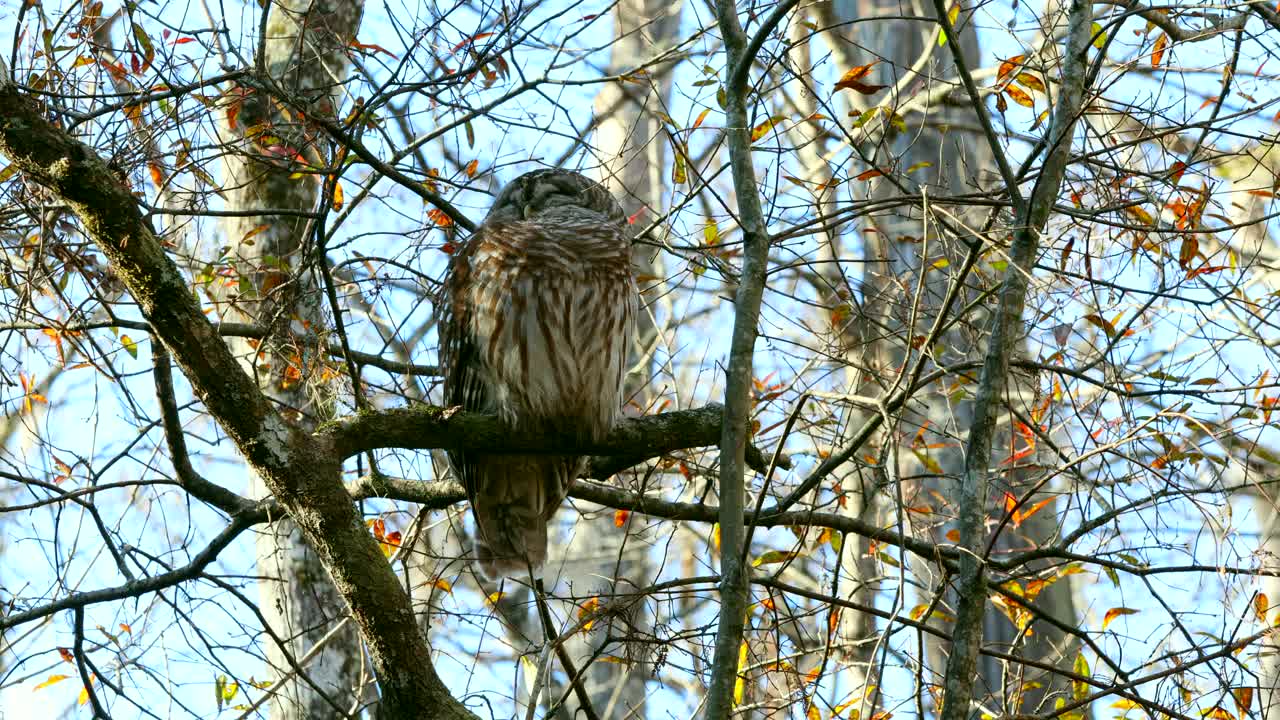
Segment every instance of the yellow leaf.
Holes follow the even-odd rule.
[[[835,718],[839,716],[847,710],[856,707],[863,699],[855,695],[835,706],[832,710],[831,718]]]
[[[953,28],[958,19],[960,10],[959,3],[952,5],[948,12],[948,18]],[[945,45],[948,39],[945,28],[940,31],[938,41],[938,46],[941,47]]]
[[[1014,81],[1029,89],[1040,92],[1046,92],[1046,87],[1042,81],[1037,77],[1027,72],[1021,72],[1016,77]]]
[[[753,560],[752,566],[757,567],[768,564],[775,564],[790,561],[802,555],[797,551],[788,551],[772,550],[764,553]]]
[[[717,221],[712,218],[707,218],[707,222],[704,224],[703,231],[705,244],[709,246],[718,245],[720,241],[720,238]]]
[[[487,596],[486,600],[490,606],[496,606],[501,599],[504,593],[500,591],[495,591]]]
[[[1107,36],[1103,29],[1102,25],[1094,21],[1091,26],[1091,34],[1093,38],[1093,46],[1100,50],[1104,49],[1107,41]]]
[[[821,716],[819,711],[815,705],[811,702],[809,702],[806,711],[806,720],[821,720]]]
[[[1154,219],[1143,207],[1134,205],[1125,208],[1124,211],[1147,226],[1154,225]]]
[[[1034,108],[1034,101],[1026,92],[1012,85],[1006,87],[1004,92],[1016,103],[1024,107],[1030,108]]]
[[[744,641],[740,647],[737,670],[737,676],[734,687],[733,696],[733,704],[736,706],[742,703],[745,693],[746,678],[743,674],[746,668],[748,656],[748,644]]]
[[[1258,593],[1255,597],[1253,601],[1254,610],[1257,617],[1260,621],[1265,622],[1265,616],[1269,609],[1269,599],[1265,593]]]
[[[451,594],[452,590],[451,584],[447,579],[439,578],[432,583],[434,587],[446,593]],[[496,596],[498,593],[494,593]]]
[[[41,689],[50,686],[68,678],[68,675],[60,674],[54,674],[56,675],[51,675],[44,681],[34,687],[33,691]]]
[[[1106,612],[1102,626],[1104,631],[1114,619],[1121,616],[1136,614],[1139,611],[1132,609],[1123,607],[1111,608]]]
[[[1089,665],[1085,657],[1082,653],[1076,656],[1073,666],[1073,670],[1076,675],[1084,677],[1088,677],[1091,675]],[[1073,700],[1080,700],[1088,696],[1089,692],[1089,684],[1084,682],[1073,680],[1072,683]]]

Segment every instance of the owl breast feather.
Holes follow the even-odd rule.
[[[471,331],[489,378],[491,410],[517,425],[550,424],[563,431],[577,432],[586,440],[600,440],[614,424],[622,403],[621,392],[636,295],[631,277],[628,245],[619,230],[597,222],[585,224],[513,222],[487,227],[470,259]]]

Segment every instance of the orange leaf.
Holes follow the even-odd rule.
[[[1253,696],[1253,688],[1249,687],[1232,688],[1232,695],[1237,707],[1239,716],[1243,718],[1251,708]]]
[[[1180,181],[1187,167],[1184,162],[1178,161],[1170,169],[1170,181],[1175,184]]]
[[[1025,55],[1020,54],[1002,61],[999,67],[997,77],[997,83],[1001,82],[1017,68],[1020,63],[1025,59]]]
[[[1026,92],[1012,85],[1006,87],[1004,92],[1016,103],[1027,108],[1034,108],[1034,101]]]
[[[473,177],[476,175],[478,167],[478,160],[474,159],[465,166],[464,171],[468,177]]]
[[[1169,41],[1167,34],[1162,33],[1155,42],[1153,50],[1151,54],[1151,63],[1153,67],[1159,67],[1162,61]]]
[[[1269,609],[1269,599],[1265,593],[1259,593],[1254,597],[1253,604],[1254,610],[1257,617],[1260,621],[1265,622],[1265,616]]]
[[[335,181],[333,190],[332,201],[332,209],[339,212],[343,207],[344,203],[344,192],[341,184]]]
[[[873,168],[862,173],[855,177],[855,180],[862,181],[866,181],[886,174],[882,170]]]
[[[1189,268],[1191,261],[1195,259],[1199,251],[1198,245],[1198,241],[1194,235],[1188,235],[1184,237],[1179,250],[1179,265],[1184,269]]]
[[[690,129],[696,129],[701,126],[701,125],[708,115],[710,111],[710,108],[705,108],[697,117]]]
[[[1126,615],[1132,615],[1138,613],[1138,611],[1133,609],[1123,607],[1113,608],[1106,612],[1102,626],[1104,631],[1115,618]]]
[[[58,647],[57,650],[62,660],[69,663],[73,661],[74,658],[69,648],[62,647]]]
[[[862,94],[871,95],[888,86],[865,83],[863,79],[869,74],[871,69],[880,61],[876,61],[865,65],[855,67],[846,72],[835,85],[835,89],[851,89]]]
[[[451,52],[455,53],[479,40],[492,36],[494,32],[482,32],[461,41],[451,48]]]
[[[960,535],[957,529],[952,528],[945,533],[945,538],[950,541],[954,543],[960,543]]]
[[[750,140],[753,143],[764,137],[776,124],[784,119],[783,116],[775,115],[753,128]]]
[[[1220,706],[1216,706],[1209,710],[1202,711],[1201,715],[1205,718],[1209,718],[1212,720],[1235,720],[1229,712]]]
[[[250,240],[256,236],[264,232],[270,228],[270,224],[262,224],[257,226],[256,226],[244,234],[244,235],[241,239],[241,243],[246,244],[251,244]]]
[[[627,510],[620,509],[615,511],[614,516],[614,523],[615,527],[621,528],[625,526],[628,520],[630,513],[631,512]]]
[[[1051,498],[1047,498],[1036,503],[1029,508],[1025,510],[1015,513],[1014,520],[1015,526],[1020,526],[1024,521],[1032,516],[1054,500]]]
[[[453,219],[445,212],[436,208],[431,208],[427,214],[428,218],[436,225],[440,227],[451,227],[454,223]]]

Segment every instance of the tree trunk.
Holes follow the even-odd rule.
[[[223,183],[227,210],[240,211],[269,208],[314,212],[320,200],[323,176],[308,174],[290,179],[299,168],[295,162],[321,166],[330,164],[301,120],[299,109],[332,117],[339,99],[336,88],[347,74],[346,50],[360,22],[363,6],[360,0],[276,0],[264,8],[270,15],[258,65],[295,107],[283,110],[284,103],[261,90],[242,87],[232,91],[221,129],[230,151],[225,157]],[[255,323],[270,330],[262,341],[233,341],[232,347],[263,389],[303,429],[332,416],[331,389],[307,383],[325,361],[320,340],[303,328],[326,328],[310,243],[313,225],[306,217],[279,215],[250,215],[225,218],[223,244],[230,247],[226,258],[239,282],[223,290],[219,312],[224,321]],[[328,638],[302,669],[291,667],[286,657],[302,658],[348,613],[316,556],[289,519],[276,521],[257,535],[260,608],[276,633],[288,640],[287,654],[275,644],[267,644],[267,659],[278,688],[272,700],[271,716],[278,719],[340,717],[367,706],[377,697],[373,678],[367,675],[356,627],[352,623]],[[257,498],[269,494],[259,477],[251,475],[250,496]]]
[[[915,209],[876,214],[862,240],[867,263],[860,290],[851,300],[856,340],[849,349],[861,360],[862,381],[851,383],[853,392],[873,396],[883,392],[914,358],[911,346],[929,332],[966,253],[965,239],[941,233]],[[991,147],[979,133],[958,129],[978,126],[967,102],[936,102],[925,113],[906,116],[907,133],[887,128],[884,141],[862,147],[870,165],[898,175],[911,191],[922,187],[932,198],[999,186]],[[858,47],[873,48],[884,56],[870,83],[915,87],[921,76],[934,82],[956,79],[951,46],[938,46],[935,23],[894,17],[934,18],[932,4],[918,0],[904,6],[896,0],[831,0],[825,24],[842,24],[827,37],[842,71],[876,59],[861,54]],[[972,421],[971,398],[952,402],[945,387],[937,386],[918,392],[887,431],[893,444],[908,441],[926,427],[918,447],[885,454],[886,462],[902,456],[894,469],[902,477],[927,477],[926,482],[901,488],[907,505],[938,504],[922,493],[932,488],[943,498],[956,497],[953,486],[964,470],[963,442]],[[1075,653],[1072,639],[1043,622],[1034,624],[1034,634],[1025,638],[1008,618],[991,607],[984,622],[987,646],[1071,667]],[[1064,688],[1060,678],[1026,676],[1020,680],[1041,682],[1039,689],[1021,693],[998,660],[981,656],[975,698],[990,693],[1011,703],[994,705],[1011,713],[1045,711],[1040,700]],[[948,364],[981,358],[982,334],[988,325],[989,307],[942,336],[932,361]],[[1057,537],[1059,530],[1053,502],[1017,529],[1005,528],[992,553]],[[1069,577],[1045,588],[1034,603],[1038,610],[1072,627],[1077,624]],[[1015,371],[1009,379],[1006,403],[1027,418],[1037,396],[1037,378]],[[957,23],[959,45],[971,68],[980,58],[978,39],[964,12]],[[948,647],[930,636],[924,683],[933,683],[945,665]],[[1015,437],[1010,413],[1002,413],[993,463],[1004,461]],[[928,605],[941,577],[931,577],[927,565],[916,563],[922,582],[934,580],[917,602]],[[1002,488],[1020,497],[1030,479],[1011,471]],[[871,197],[891,197],[902,192],[888,182],[864,184]],[[984,227],[983,212],[969,212],[966,218],[967,227]],[[952,307],[953,311],[973,298],[968,289]],[[931,266],[942,256],[950,262],[943,270]],[[989,517],[999,518],[999,504],[988,507]],[[944,542],[942,526],[930,540]],[[931,163],[909,173],[904,171],[918,163]],[[956,508],[933,507],[946,515]],[[945,604],[954,607],[955,597],[944,597]],[[1035,455],[1022,461],[1034,465]],[[896,488],[885,489],[891,499]]]

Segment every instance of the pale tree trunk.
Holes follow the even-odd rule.
[[[884,348],[863,342],[858,331],[864,324],[851,322],[850,299],[853,295],[841,259],[846,255],[840,231],[831,226],[820,235],[819,265],[810,281],[821,295],[824,315],[816,325],[827,324],[845,356],[844,387],[852,393],[864,394],[867,375],[860,369],[866,367],[865,353]],[[876,628],[873,616],[848,609],[838,609],[839,617],[834,645],[848,692],[845,696],[862,697],[866,702],[858,707],[862,717],[870,717],[876,713],[875,693],[867,690],[881,686],[875,660]],[[828,156],[832,139],[821,123],[796,122],[789,129],[801,168],[800,175],[813,195],[812,207],[814,217],[830,217],[838,208],[838,182],[832,182],[834,175]],[[839,582],[842,598],[866,605],[876,604],[878,570],[870,554],[870,542],[862,536],[846,535],[840,551]],[[812,76],[815,47],[809,45],[810,30],[802,23],[792,22],[789,29],[791,73],[800,80],[800,86],[788,94],[790,116],[801,118],[826,113],[819,105]],[[877,526],[884,504],[880,496],[885,490],[874,473],[856,469],[836,475],[836,482],[844,493],[838,512]],[[846,418],[855,428],[865,419],[865,415],[857,412]],[[804,660],[803,667],[813,667],[820,659]]]
[[[875,232],[863,233],[864,273],[852,301],[853,326],[845,333],[850,356],[859,362],[860,381],[851,383],[851,390],[867,397],[882,394],[915,356],[909,352],[914,340],[927,336],[967,252],[959,238],[940,232],[934,220],[913,209],[875,215],[869,223]],[[980,133],[967,130],[979,125],[967,102],[934,102],[925,112],[906,115],[907,133],[888,132],[886,140],[863,144],[858,170],[873,166],[898,175],[908,191],[939,197],[999,186],[992,150]],[[825,25],[840,25],[825,35],[841,71],[876,60],[857,48],[871,48],[884,57],[870,82],[914,89],[919,82],[956,82],[951,46],[938,46],[935,23],[905,20],[897,16],[933,18],[932,3],[889,0],[834,0],[817,8]],[[965,468],[962,447],[973,414],[970,400],[952,401],[940,386],[921,390],[885,430],[899,447],[882,455],[890,477],[933,476],[928,482],[900,488],[907,505],[931,504],[937,512],[952,514],[956,508],[944,508],[923,492],[934,488],[942,498],[955,497],[953,484]],[[1070,667],[1075,653],[1072,639],[1043,622],[1035,623],[1033,636],[1023,637],[1006,616],[989,609],[984,637],[997,649]],[[1017,680],[1041,682],[1041,689],[1021,694],[1021,705],[996,708],[1011,713],[1044,711],[1040,699],[1065,687],[1058,679],[1038,676],[1006,677],[1000,663],[984,656],[980,662],[975,698],[989,702],[988,692],[998,698],[1017,693]],[[934,361],[948,364],[980,358],[988,310],[942,335]],[[1059,531],[1053,502],[1013,531],[1006,527],[994,552],[1054,539]],[[1076,614],[1068,577],[1042,590],[1034,607],[1073,628]],[[1010,378],[1007,403],[1027,418],[1037,396],[1037,378],[1014,372]],[[918,676],[924,685],[940,685],[947,647],[931,638],[927,663]],[[978,38],[961,13],[958,41],[970,68],[979,64]],[[928,605],[941,580],[918,561],[914,566],[921,583],[930,583],[917,602]],[[1011,417],[1004,412],[993,464],[1009,456]],[[865,184],[871,197],[891,197],[903,192],[885,180]],[[1010,473],[1003,488],[1017,496],[1033,478]],[[983,228],[983,212],[960,213],[968,228]],[[905,447],[921,427],[928,427],[918,449]],[[878,490],[896,506],[897,483]],[[943,256],[951,263],[944,269],[932,265]],[[962,293],[952,312],[972,298]],[[930,540],[944,542],[942,526]],[[919,163],[931,163],[907,174],[903,171]],[[989,515],[999,517],[999,505],[990,506]],[[878,488],[874,480],[863,480],[865,487]],[[944,602],[954,608],[954,597],[944,597]]]
[[[1244,149],[1239,155],[1225,160],[1218,171],[1229,179],[1231,203],[1228,210],[1232,223],[1240,227],[1230,241],[1230,247],[1239,254],[1240,268],[1251,268],[1271,287],[1280,289],[1280,273],[1275,270],[1280,254],[1280,246],[1269,231],[1266,217],[1275,205],[1267,197],[1251,193],[1271,191],[1280,175],[1280,144],[1264,141]],[[1254,484],[1254,505],[1260,532],[1260,554],[1263,570],[1280,571],[1280,488],[1274,483],[1275,467],[1266,462],[1260,467],[1249,458],[1250,449],[1241,454],[1241,462],[1249,471],[1243,475]],[[1264,641],[1267,647],[1259,654],[1258,682],[1259,690],[1259,720],[1280,720],[1280,637],[1273,635]],[[1280,606],[1280,576],[1262,575],[1257,591],[1266,596],[1268,607]],[[1273,609],[1266,617],[1274,623]]]
[[[300,163],[317,166],[334,164],[314,141],[316,132],[303,126],[302,112],[334,117],[339,98],[337,87],[347,74],[346,50],[358,27],[363,7],[360,0],[276,0],[265,6],[270,15],[257,64],[274,88],[232,90],[220,121],[229,152],[224,163],[223,189],[227,210],[240,211],[267,208],[314,212],[320,202],[322,177],[310,174],[290,179]],[[312,427],[332,413],[331,389],[309,384],[325,361],[314,331],[326,326],[314,265],[314,223],[303,217],[272,214],[227,218],[223,224],[229,262],[241,282],[222,289],[219,308],[223,321],[256,323],[269,331],[262,341],[236,341],[232,346],[265,391],[302,428]],[[267,657],[276,686],[271,706],[273,719],[343,717],[369,705],[376,697],[374,682],[367,672],[354,623],[328,635],[347,613],[320,562],[291,521],[278,520],[257,535],[260,609],[279,637],[288,638],[287,651],[268,643]],[[302,658],[327,634],[324,645],[301,669],[291,665],[289,658]],[[251,496],[263,498],[268,492],[258,477],[251,477]],[[264,123],[270,126],[270,139],[253,138]]]
[[[1273,634],[1264,640],[1264,649],[1259,654],[1259,720],[1280,720],[1280,638]],[[1256,510],[1261,529],[1263,567],[1274,572],[1280,570],[1280,494],[1275,483],[1270,483],[1257,495]],[[1266,596],[1270,607],[1280,603],[1280,576],[1266,575],[1261,578],[1258,591]]]

